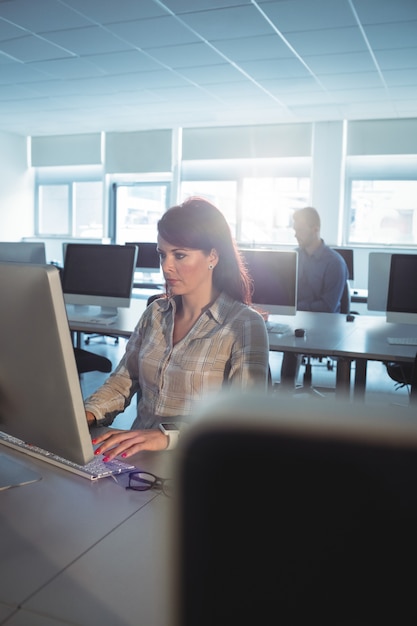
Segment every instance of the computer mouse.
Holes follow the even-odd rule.
[[[296,337],[304,337],[305,335],[305,329],[299,328],[298,328],[294,330],[294,333]]]
[[[347,322],[353,322],[355,318],[356,317],[352,314],[347,314],[346,319]]]

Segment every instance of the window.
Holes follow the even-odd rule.
[[[407,246],[415,246],[417,242],[417,157],[412,155],[404,156],[349,157],[347,161],[346,206],[348,207],[346,228],[347,243],[352,244]]]
[[[224,213],[233,235],[239,243],[254,244],[296,244],[292,224],[292,215],[294,210],[310,204],[310,179],[309,174],[310,160],[305,158],[289,159],[228,160],[183,162],[182,166],[181,201],[191,195],[200,195],[211,201]]]
[[[39,185],[38,190],[38,208],[37,235],[68,235],[71,231],[71,211],[69,210],[70,204],[70,185]]]
[[[37,237],[56,236],[83,238],[104,238],[103,211],[103,186],[101,181],[73,181],[71,182],[38,182],[36,188],[36,224],[35,229]]]
[[[277,243],[282,244],[286,243],[295,244],[294,235],[292,224],[292,215],[294,210],[308,205],[309,195],[309,178],[281,177],[279,178],[245,178],[242,182],[242,214],[239,241],[243,243]]]
[[[167,207],[170,184],[163,182],[161,183],[114,183],[113,187],[116,225],[115,230],[115,241],[119,244],[123,244],[128,241],[156,242],[157,236],[157,223]]]
[[[181,185],[181,202],[191,196],[202,196],[216,206],[224,215],[230,227],[233,236],[236,237],[237,219],[236,211],[237,195],[237,181],[212,180],[210,181],[184,181]]]
[[[349,243],[390,244],[399,245],[404,244],[417,245],[417,181],[379,180],[353,180],[351,188],[351,222],[349,232]]]

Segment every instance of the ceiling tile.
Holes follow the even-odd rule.
[[[87,26],[89,27],[50,32],[45,37],[50,41],[64,49],[68,50],[72,53],[80,56],[88,54],[97,53],[114,52],[133,48],[131,45],[117,37],[100,26]]]
[[[75,11],[66,7],[64,3],[56,0],[14,0],[12,1],[0,3],[0,17],[29,31],[36,32],[46,32],[60,28],[71,28],[88,25],[90,21]]]
[[[232,39],[236,38],[266,34],[271,34],[273,31],[270,25],[253,5],[230,8],[215,9],[208,11],[189,13],[181,15],[181,20],[207,40],[214,41],[227,38]]]
[[[18,61],[27,62],[67,57],[72,56],[70,52],[61,48],[56,45],[36,36],[29,35],[15,39],[0,42],[0,51]]]
[[[159,48],[154,47],[148,52],[152,57],[170,67],[175,68],[198,66],[207,66],[222,62],[222,56],[206,43],[202,42],[197,42],[180,45],[166,46]]]
[[[129,22],[115,23],[108,26],[111,32],[137,47],[145,49],[150,48],[157,48],[165,46],[181,44],[199,41],[199,38],[172,16],[139,20]]]
[[[272,21],[278,30],[288,32],[301,30],[300,23],[308,24],[308,30],[316,30],[352,26],[356,25],[355,17],[346,0],[302,0],[268,2],[259,1],[258,4],[264,12]]]

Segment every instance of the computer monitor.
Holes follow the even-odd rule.
[[[130,306],[137,252],[137,247],[128,245],[114,245],[67,243],[65,247],[64,267],[62,273],[62,286],[66,304],[82,306],[100,306],[103,313],[117,315],[117,307],[126,307]]]
[[[354,250],[350,248],[338,247],[333,247],[333,249],[340,254],[345,261],[348,269],[348,279],[352,281],[354,280]]]
[[[387,300],[391,258],[391,253],[379,252],[370,252],[368,258],[368,287],[367,310],[385,312],[387,308]]]
[[[159,273],[161,269],[159,255],[157,251],[157,242],[126,242],[126,245],[133,245],[137,246],[138,251],[136,263],[136,270],[145,273]]]
[[[58,269],[51,265],[26,265],[15,263],[0,263],[0,292],[8,296],[0,298],[0,430],[25,441],[80,464],[85,464],[93,458],[93,448],[87,424],[83,402]]]
[[[20,241],[18,242],[0,242],[0,262],[28,263],[35,264],[46,264],[45,242],[24,242]]]
[[[257,308],[273,315],[295,315],[297,307],[297,291],[298,253],[294,250],[246,249],[240,247],[240,252],[252,279],[254,288],[252,297],[253,303]]]
[[[126,242],[126,245],[135,245],[138,250],[135,273],[135,278],[134,287],[141,288],[150,288],[162,286],[164,282],[161,265],[156,242]]]
[[[228,626],[232,624],[373,624],[413,624],[417,622],[413,572],[417,557],[417,429],[414,409],[364,405],[325,398],[316,400],[254,396],[240,394],[205,404],[179,444],[175,477],[176,492],[174,518],[171,523],[172,551],[169,555],[169,569],[172,586],[172,626]]]
[[[392,254],[390,268],[386,317],[388,322],[411,324],[417,324],[417,254]]]

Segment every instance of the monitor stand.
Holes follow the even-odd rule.
[[[116,307],[102,306],[99,309],[99,317],[108,318],[116,318],[118,315],[118,308]]]
[[[25,485],[41,480],[42,476],[39,474],[29,469],[24,465],[12,458],[0,452],[0,491],[13,487]]]
[[[118,316],[118,308],[116,307],[101,306],[95,305],[67,305],[67,314],[70,322],[100,323],[104,324],[108,323],[109,324],[115,321]]]

